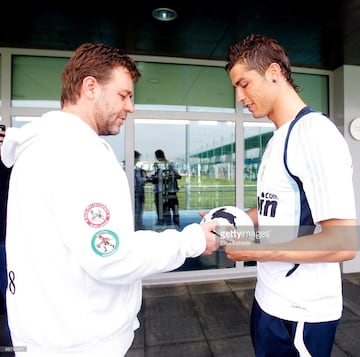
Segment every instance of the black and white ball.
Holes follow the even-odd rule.
[[[240,237],[245,234],[252,235],[254,231],[254,226],[252,221],[248,214],[243,210],[235,206],[220,206],[212,209],[208,212],[202,217],[201,222],[207,222],[215,220],[220,224],[216,231],[217,235],[222,239],[226,241],[233,241],[235,237]],[[228,232],[234,232],[234,235],[233,235]]]

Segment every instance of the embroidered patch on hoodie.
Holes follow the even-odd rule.
[[[92,203],[85,209],[84,216],[85,222],[90,226],[95,228],[99,228],[104,226],[109,222],[110,216],[110,212],[106,205],[105,205],[101,203]]]
[[[103,257],[111,255],[116,252],[119,246],[119,239],[117,235],[112,231],[108,230],[101,230],[103,231],[99,231],[93,236],[92,241],[92,248],[95,253]]]

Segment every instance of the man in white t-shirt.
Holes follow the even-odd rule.
[[[257,228],[257,240],[248,244],[229,244],[226,248],[227,257],[232,260],[247,261],[257,261],[257,282],[251,316],[251,333],[256,356],[296,357],[301,356],[323,357],[330,356],[338,323],[342,313],[342,291],[340,262],[355,258],[357,248],[356,215],[352,176],[353,170],[349,149],[342,135],[330,119],[307,106],[298,94],[299,89],[292,79],[289,57],[276,40],[260,35],[250,35],[242,41],[234,44],[229,50],[226,68],[236,92],[236,99],[244,105],[255,118],[267,117],[275,124],[275,132],[266,147],[258,172],[257,191],[257,207],[247,211]]]

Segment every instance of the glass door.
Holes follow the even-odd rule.
[[[229,205],[234,206],[236,201],[235,188],[235,121],[156,119],[135,119],[134,126],[134,149],[140,155],[140,159],[135,161],[135,170],[145,177],[143,207],[141,221],[138,229],[150,229],[158,231],[168,228],[182,229],[187,225],[201,220],[200,211],[206,212],[215,207]],[[230,268],[234,267],[235,263],[227,259],[222,249],[208,257],[188,258],[179,271]],[[136,194],[136,180],[134,180],[135,201],[140,197]],[[171,183],[176,174],[175,185]],[[139,210],[135,209],[134,215],[139,214]],[[160,152],[163,159],[157,156]]]

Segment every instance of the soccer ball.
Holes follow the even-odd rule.
[[[229,225],[235,228],[245,226],[252,226],[253,228],[253,223],[251,219],[247,213],[243,210],[235,206],[223,206],[217,207],[212,209],[203,216],[201,222],[206,222],[214,220],[214,219],[218,221],[220,225]]]
[[[226,242],[234,242],[234,240],[245,237],[244,236],[253,238],[255,234],[254,231],[254,226],[252,221],[248,214],[243,210],[235,206],[220,206],[212,209],[203,216],[201,220],[201,223],[210,221],[214,220],[218,221],[219,225],[215,233],[220,237],[220,239]]]

